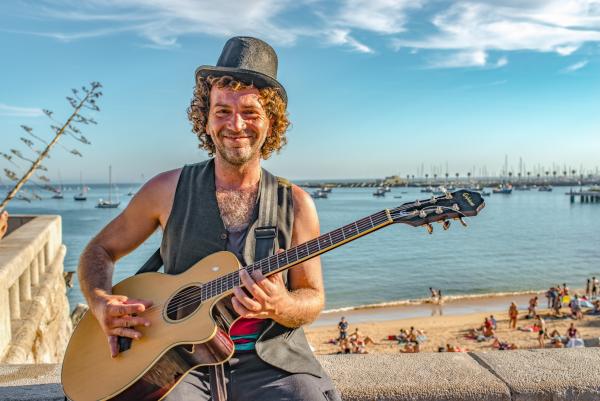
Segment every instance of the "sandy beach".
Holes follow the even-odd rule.
[[[437,352],[438,348],[450,344],[470,351],[493,350],[492,341],[478,342],[465,336],[470,328],[478,328],[483,324],[484,318],[493,314],[497,321],[496,337],[503,341],[516,344],[520,348],[538,348],[537,333],[518,330],[533,325],[536,319],[525,319],[527,312],[527,300],[534,295],[522,294],[518,296],[503,296],[491,298],[460,300],[441,306],[428,304],[415,306],[372,308],[365,310],[356,310],[322,314],[318,320],[306,328],[307,338],[317,354],[331,354],[339,352],[339,346],[330,343],[331,339],[337,338],[338,334],[337,324],[341,316],[345,316],[349,323],[348,334],[359,328],[363,336],[370,336],[377,344],[367,346],[368,353],[399,353],[400,347],[396,341],[388,341],[388,336],[398,334],[401,328],[408,330],[412,326],[425,332],[428,340],[421,347],[422,352]],[[579,331],[580,337],[586,340],[596,339],[596,345],[600,336],[600,316],[585,315],[581,321],[569,318],[557,319],[551,317],[550,309],[541,308],[537,311],[545,319],[547,332],[551,333],[555,328],[564,336],[570,324],[574,322]],[[513,299],[519,306],[519,317],[516,330],[509,328],[508,307]],[[546,299],[540,295],[540,306],[545,306]],[[562,314],[568,314],[569,308],[563,307]],[[545,339],[546,347],[550,347],[550,341]]]

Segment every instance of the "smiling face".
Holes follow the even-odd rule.
[[[213,86],[210,93],[210,107],[206,129],[206,133],[211,137],[216,149],[216,156],[233,165],[240,166],[251,160],[260,158],[261,149],[270,130],[270,122],[260,101],[259,91],[255,88],[235,90]]]

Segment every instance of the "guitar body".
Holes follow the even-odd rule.
[[[136,326],[136,330],[142,333],[142,338],[131,342],[130,348],[120,352],[116,358],[111,357],[106,336],[92,313],[88,311],[77,326],[71,338],[64,357],[61,376],[64,391],[68,398],[74,401],[101,400],[160,400],[191,370],[198,367],[223,363],[233,356],[234,345],[228,334],[231,326],[238,317],[231,305],[230,292],[201,302],[191,303],[185,316],[176,316],[172,314],[173,296],[183,297],[198,287],[190,286],[208,282],[218,277],[238,270],[240,265],[236,257],[230,252],[217,252],[201,260],[185,272],[178,275],[170,275],[158,273],[145,273],[127,278],[113,287],[113,293],[153,301],[153,306],[140,314],[151,321],[151,327]]]

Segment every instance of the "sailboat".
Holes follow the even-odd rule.
[[[109,166],[109,196],[108,200],[99,199],[97,206],[96,204],[97,209],[98,208],[116,208],[120,205],[120,201],[113,202],[112,199],[112,166]]]
[[[57,174],[59,175],[60,187],[54,189],[54,193],[52,197],[52,199],[64,199],[63,192],[62,178],[61,177],[60,172]]]
[[[86,201],[87,199],[87,189],[82,183],[82,174],[80,171],[80,191],[78,194],[74,195],[74,200],[77,201]]]

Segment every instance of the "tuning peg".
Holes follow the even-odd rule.
[[[422,219],[423,218],[427,217],[427,212],[425,210],[421,210],[419,213],[419,215]]]
[[[443,212],[442,207],[438,206],[435,211],[436,214],[442,214]]]
[[[425,227],[430,235],[431,234],[433,233],[433,227],[430,223],[426,223],[425,226]]]
[[[451,223],[452,222],[448,220],[444,220],[442,223],[442,226],[444,230],[448,230],[450,227]]]

